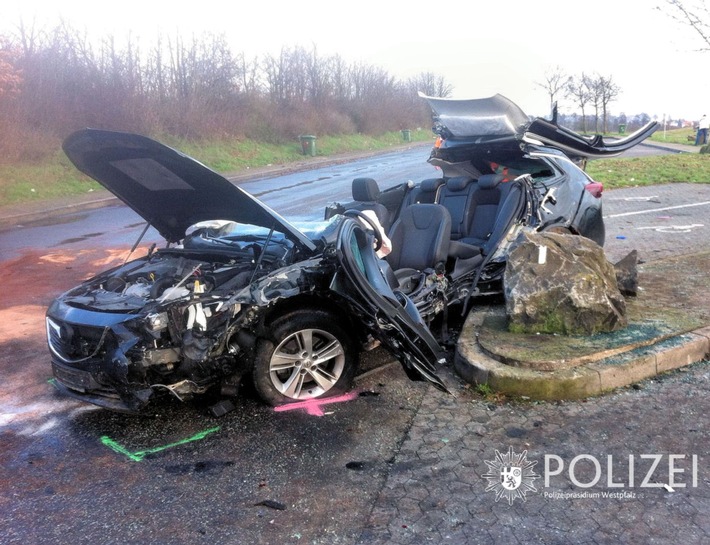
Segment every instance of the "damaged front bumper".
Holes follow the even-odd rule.
[[[128,414],[140,414],[150,400],[146,398],[144,403],[137,403],[141,396],[136,392],[135,401],[131,402],[124,401],[116,391],[107,389],[96,381],[90,373],[67,366],[53,360],[52,367],[54,378],[52,384],[62,394],[72,398],[117,412]],[[148,398],[152,395],[152,390],[147,390]]]
[[[183,350],[173,347],[163,347],[151,346],[149,341],[136,331],[145,321],[145,317],[133,315],[98,313],[55,302],[50,308],[46,319],[48,344],[51,352],[54,384],[60,392],[80,400],[123,413],[139,413],[145,409],[156,391],[167,391],[182,401],[196,394],[205,393],[215,382],[215,377],[208,374],[193,377],[181,376],[180,367],[184,359]]]

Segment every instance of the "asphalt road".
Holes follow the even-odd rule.
[[[290,221],[295,222],[322,219],[325,207],[329,202],[351,200],[351,179],[358,177],[374,177],[382,190],[409,180],[418,180],[437,176],[437,170],[427,163],[429,148],[419,146],[406,151],[381,155],[343,164],[335,164],[309,171],[253,179],[239,182],[239,186],[258,198]],[[0,252],[5,259],[17,256],[23,249],[32,248],[60,249],[105,248],[126,245],[130,247],[140,234],[146,223],[127,206],[117,205],[93,210],[82,211],[34,221],[19,228],[10,229],[0,233]],[[159,242],[163,239],[151,228],[144,239],[149,242]]]
[[[0,244],[4,294],[0,308],[0,445],[0,543],[102,544],[263,543],[367,543],[366,529],[385,499],[416,499],[416,490],[394,486],[399,476],[434,471],[426,457],[412,460],[400,450],[413,428],[420,439],[436,429],[436,445],[446,445],[448,423],[454,423],[445,398],[423,384],[409,382],[398,365],[388,365],[388,354],[380,349],[368,355],[368,367],[379,368],[357,379],[355,397],[322,406],[322,417],[299,410],[277,412],[259,403],[248,387],[241,393],[236,410],[219,419],[209,416],[205,406],[168,401],[147,418],[121,416],[60,397],[52,388],[42,322],[43,312],[52,296],[115,260],[121,253],[109,249],[131,243],[139,231],[139,220],[126,214],[124,207],[111,207],[0,234]],[[708,217],[710,186],[681,185],[606,192],[607,252],[613,260],[636,248],[646,260],[710,248]],[[274,179],[251,182],[247,188],[276,209],[293,206],[288,215],[296,217],[348,194],[351,177],[371,175],[386,184],[431,176],[428,165],[416,165],[422,151],[412,154],[413,170],[401,169],[386,155],[364,165],[332,168],[286,177],[291,189],[282,196]],[[551,453],[565,449],[565,434],[547,437]],[[486,412],[488,402],[468,392],[467,405]],[[509,517],[492,524],[504,529],[521,525]],[[473,437],[488,450],[501,447],[478,434]],[[569,426],[577,413],[570,411]]]
[[[381,190],[410,180],[417,181],[439,175],[438,171],[426,162],[429,155],[429,148],[420,146],[409,150],[381,155],[342,164],[336,164],[312,170],[284,175],[261,177],[239,182],[240,186],[292,222],[322,219],[325,206],[330,202],[351,200],[351,181],[357,177],[371,177],[377,180]],[[144,221],[127,206],[118,205],[92,210],[83,211],[37,220],[17,228],[0,231],[0,253],[3,259],[17,257],[25,249],[62,249],[107,248],[133,244],[144,227]],[[671,152],[652,146],[641,145],[626,152],[625,157],[666,154]],[[149,228],[144,241],[160,243],[162,239],[155,230]]]

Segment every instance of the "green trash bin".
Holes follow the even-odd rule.
[[[619,134],[625,134],[626,130],[626,124],[619,124],[619,128],[618,130]]]
[[[408,129],[404,129],[402,130],[401,131],[402,137],[405,142],[411,142],[411,131]]]
[[[312,156],[312,157],[316,155],[316,148],[315,146],[316,136],[310,135],[300,135],[299,138],[302,147],[303,155],[308,155]]]

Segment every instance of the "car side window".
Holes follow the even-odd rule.
[[[359,244],[357,238],[355,229],[353,230],[350,236],[350,248],[359,270],[364,276],[366,273],[365,268]]]

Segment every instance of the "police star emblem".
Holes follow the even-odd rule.
[[[526,501],[527,492],[537,492],[533,481],[541,477],[532,469],[538,462],[527,460],[527,450],[517,455],[510,446],[508,451],[505,455],[496,449],[494,461],[485,461],[489,471],[481,476],[488,480],[486,491],[492,491],[496,494],[495,501],[497,502],[504,497],[511,506],[516,498]]]

